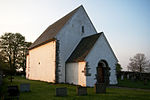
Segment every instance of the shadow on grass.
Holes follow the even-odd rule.
[[[78,96],[76,92],[76,87],[75,85],[63,84],[54,84],[46,82],[36,81],[32,80],[28,80],[24,78],[20,77],[15,77],[12,84],[20,86],[19,85],[22,83],[30,83],[31,88],[31,92],[24,92],[20,94],[20,100],[150,100],[150,92],[138,90],[121,89],[119,88],[107,88],[106,93],[107,94],[95,94],[94,89],[95,88],[87,88],[88,94],[87,96]],[[67,87],[68,91],[68,95],[64,97],[58,97],[55,95],[56,89],[59,87]],[[10,82],[9,82],[6,84],[9,85]],[[7,81],[9,80],[5,80]]]

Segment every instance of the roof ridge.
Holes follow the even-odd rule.
[[[51,41],[52,40],[54,40],[54,38],[57,34],[69,20],[71,17],[72,19],[72,17],[77,11],[80,7],[84,7],[82,5],[78,7],[69,13],[67,14],[63,17],[58,20],[52,24],[39,36],[29,48],[30,49],[32,49],[39,46]]]
[[[74,10],[68,13],[50,25],[48,27],[43,33],[51,26],[54,24],[56,24],[59,21],[62,20],[64,18],[69,15],[68,15],[73,13],[72,17],[77,10],[77,9],[79,9],[82,5],[73,10]],[[74,12],[74,13],[73,12]],[[68,20],[69,20],[69,19]]]

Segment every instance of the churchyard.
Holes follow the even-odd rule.
[[[77,88],[78,86],[66,84],[54,84],[45,82],[28,80],[22,77],[14,77],[12,84],[8,78],[3,79],[5,84],[3,88],[3,93],[7,93],[7,87],[11,85],[17,85],[20,91],[20,88],[21,90],[19,96],[19,100],[85,100],[83,99],[90,100],[132,100],[149,100],[150,98],[150,88],[148,89],[149,85],[150,87],[150,81],[145,87],[147,86],[147,89],[137,89],[121,88],[115,88],[109,87],[106,89],[106,93],[98,94],[97,95],[94,91],[94,88],[87,88],[87,95],[85,92],[84,96],[79,96],[77,92]],[[61,88],[62,88],[65,87],[63,88],[68,90],[66,91],[67,95],[65,96],[56,96],[56,89]],[[129,86],[133,86],[136,84],[138,85],[139,83],[139,87],[137,88],[144,88],[140,85],[143,83],[135,82],[131,84],[126,80],[119,80],[119,84],[129,84]],[[78,90],[79,91],[85,91],[86,89],[82,90]],[[25,88],[23,89],[21,89],[21,87]],[[133,88],[135,88],[134,86]],[[61,89],[60,91],[62,91]]]
[[[150,81],[147,82],[147,84],[144,84],[144,81],[135,80],[135,81],[125,79],[123,80],[118,80],[119,82],[118,86],[121,87],[135,88],[145,89],[149,89],[150,91]]]
[[[145,73],[131,72],[127,72],[123,71],[121,72],[117,75],[117,76],[119,84],[117,85],[120,87],[137,88],[148,89],[150,89],[150,73]]]

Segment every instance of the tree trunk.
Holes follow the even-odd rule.
[[[12,83],[12,65],[11,56],[9,54],[9,60],[10,70],[11,74],[10,72],[11,76],[10,80]]]

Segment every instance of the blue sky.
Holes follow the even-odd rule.
[[[137,53],[144,53],[149,60],[150,58],[150,0],[0,0],[0,35],[1,35],[6,32],[11,32],[15,33],[18,32],[25,36],[27,41],[29,41],[33,42],[48,26],[68,13],[74,9],[82,4],[87,12],[97,31],[99,32],[103,31],[104,32],[120,63],[124,69],[125,70],[129,62],[129,58],[134,56]]]

